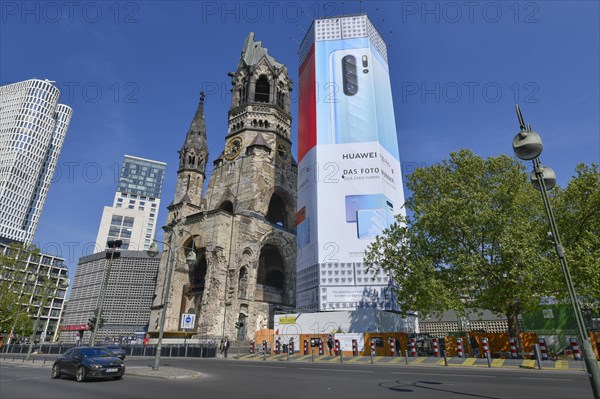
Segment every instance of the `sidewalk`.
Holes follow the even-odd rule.
[[[162,366],[156,371],[149,366],[126,366],[125,376],[130,375],[158,378],[171,379],[185,379],[198,378],[202,376],[202,373],[186,369],[172,367],[166,366]],[[2,356],[0,359],[0,363],[5,364],[13,364],[21,366],[33,367],[44,367],[50,369],[53,363],[53,360],[39,357],[34,357],[28,361],[24,361],[24,357],[12,357]]]
[[[489,367],[487,359],[477,358],[465,358],[447,357],[447,367],[468,367],[519,368],[538,369],[537,361],[529,359],[490,359]],[[415,366],[428,366],[433,367],[438,366],[445,367],[444,359],[440,357],[419,357],[413,358],[382,356],[375,356],[373,359],[373,364],[380,365],[393,365],[400,366],[404,365]],[[545,360],[540,362],[543,370],[585,370],[585,363],[582,361],[568,360],[559,360],[557,361]],[[340,356],[315,355],[313,360],[313,355],[305,355],[295,354],[289,356],[289,361],[300,362],[340,363]],[[288,354],[269,355],[256,354],[245,354],[240,356],[239,360],[270,361],[288,361]],[[343,363],[352,363],[371,364],[371,356],[354,356],[356,357],[343,356]]]

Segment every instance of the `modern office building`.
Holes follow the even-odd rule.
[[[121,170],[119,182],[112,206],[104,208],[95,246],[95,252],[104,251],[107,247],[107,240],[122,240],[123,244],[121,248],[128,250],[148,250],[154,236],[160,203],[160,199],[166,164],[161,162],[125,155]]]
[[[0,253],[5,257],[21,260],[17,262],[0,262],[0,282],[3,290],[9,289],[19,295],[21,311],[27,312],[34,318],[40,317],[35,334],[36,340],[47,341],[56,341],[59,336],[59,326],[65,307],[65,298],[69,281],[67,268],[64,264],[64,259],[55,256],[44,254],[24,254],[16,248],[12,248],[7,244],[0,242]],[[14,323],[7,335],[21,340],[30,335],[22,333]],[[40,303],[46,304],[40,312]]]
[[[51,181],[72,115],[72,108],[58,103],[61,91],[48,80],[31,79],[0,87],[0,236],[8,240],[28,243],[32,242]]]
[[[105,321],[104,326],[97,332],[96,339],[101,340],[107,338],[111,340],[126,337],[134,336],[147,328],[150,318],[150,310],[154,295],[157,274],[160,261],[160,255],[153,258],[148,256],[145,251],[126,251],[120,251],[120,256],[113,260],[107,280],[105,299],[102,308],[102,317]],[[75,342],[78,330],[75,326],[86,325],[99,306],[101,288],[107,272],[110,260],[105,256],[108,252],[104,251],[80,258],[75,276],[67,310],[64,317],[61,338],[61,342]],[[82,338],[84,344],[88,342],[90,331],[86,329]]]

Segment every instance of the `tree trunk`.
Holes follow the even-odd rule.
[[[518,317],[520,313],[520,306],[517,302],[513,304],[509,305],[508,309],[506,314],[508,323],[508,331],[511,338],[515,338],[517,343],[517,352],[522,353],[523,349],[519,333],[520,333],[520,330]]]

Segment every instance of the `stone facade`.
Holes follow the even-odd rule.
[[[228,130],[225,140],[225,149],[215,161],[206,192],[202,192],[205,179],[205,168],[208,157],[202,93],[198,109],[179,155],[180,163],[174,201],[170,204],[165,237],[166,244],[160,266],[149,328],[151,335],[157,336],[169,263],[173,264],[171,288],[168,297],[165,330],[165,337],[181,336],[180,322],[182,313],[195,313],[197,322],[195,334],[201,338],[218,339],[226,335],[231,339],[251,339],[257,329],[272,327],[275,310],[293,310],[295,303],[295,265],[296,259],[295,218],[297,165],[291,155],[290,132],[291,128],[290,97],[292,86],[286,67],[267,54],[267,49],[250,33],[246,39],[237,70],[229,75],[232,79],[232,100],[228,118]],[[186,257],[192,249],[196,255],[196,261],[190,267],[186,262]],[[244,327],[238,331],[235,324],[244,321]],[[171,253],[175,258],[170,262]]]

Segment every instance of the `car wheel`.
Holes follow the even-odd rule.
[[[123,378],[123,376],[116,376],[112,378],[115,380],[119,380]]]
[[[58,364],[54,364],[52,369],[51,376],[52,379],[56,379],[60,378],[61,374],[60,371],[60,367]]]
[[[76,378],[77,382],[84,382],[86,379],[86,372],[84,367],[83,366],[79,366],[76,373]]]

